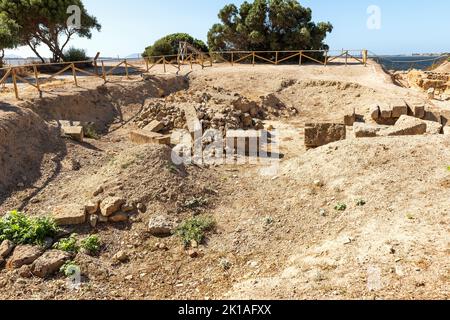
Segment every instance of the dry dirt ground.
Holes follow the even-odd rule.
[[[106,193],[123,196],[146,204],[148,210],[134,216],[129,223],[100,225],[96,230],[87,225],[71,229],[80,235],[97,233],[104,244],[98,258],[79,254],[75,261],[81,268],[84,276],[82,286],[76,290],[70,289],[62,274],[43,280],[38,278],[22,279],[17,272],[0,271],[1,299],[312,299],[450,299],[449,197],[450,193],[450,139],[448,135],[357,139],[352,138],[312,150],[305,150],[303,133],[305,122],[342,121],[344,115],[354,110],[367,118],[373,103],[400,99],[426,101],[425,93],[395,86],[376,64],[367,66],[255,66],[216,66],[207,69],[183,70],[178,77],[154,70],[151,80],[134,79],[106,84],[84,80],[76,91],[69,83],[49,88],[43,99],[34,98],[31,90],[20,104],[5,95],[0,110],[0,213],[19,209],[31,215],[47,215],[55,206],[85,203],[99,186],[103,186]],[[141,111],[147,98],[163,103],[173,94],[190,96],[186,91],[208,93],[214,97],[220,91],[236,93],[255,101],[272,93],[289,108],[295,108],[298,112],[288,117],[272,117],[264,122],[278,130],[282,157],[273,175],[265,175],[266,164],[206,166],[189,165],[173,167],[169,147],[149,145],[135,146],[128,140],[128,132],[136,127],[133,120]],[[208,199],[201,212],[214,218],[218,227],[197,250],[198,256],[192,259],[177,236],[160,239],[146,233],[149,218],[164,213],[179,222],[196,213],[184,208],[183,203],[194,197]],[[94,121],[101,136],[98,140],[87,139],[83,144],[60,139],[52,120],[68,120]],[[126,250],[130,259],[125,263],[114,263],[113,256],[120,250]],[[337,203],[347,204],[346,211],[335,211]]]

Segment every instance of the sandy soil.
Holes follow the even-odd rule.
[[[76,260],[87,276],[80,289],[74,291],[67,288],[65,279],[58,275],[50,279],[21,279],[17,273],[2,271],[0,275],[0,299],[64,299],[73,298],[96,299],[203,299],[226,298],[251,299],[397,299],[450,298],[449,196],[450,180],[450,140],[448,135],[362,139],[352,138],[313,150],[306,150],[303,141],[304,123],[312,121],[342,121],[343,116],[354,109],[367,118],[372,103],[399,99],[426,101],[425,93],[398,87],[375,65],[365,66],[239,66],[217,66],[205,69],[183,70],[181,79],[188,79],[188,90],[217,94],[218,88],[256,100],[271,93],[287,106],[295,108],[299,113],[286,118],[274,117],[264,123],[278,129],[282,158],[275,175],[265,176],[263,164],[180,167],[175,174],[170,166],[169,149],[155,146],[136,147],[126,137],[147,98],[164,103],[166,94],[187,89],[176,77],[163,74],[158,68],[152,71],[156,79],[149,84],[138,79],[105,85],[109,94],[98,94],[97,83],[82,82],[82,94],[73,93],[64,98],[54,96],[52,87],[43,100],[25,101],[20,105],[47,121],[57,118],[85,116],[106,126],[100,140],[88,140],[83,144],[65,141],[57,149],[44,152],[32,166],[40,174],[25,181],[23,188],[11,183],[4,189],[0,212],[19,208],[30,214],[44,215],[56,205],[85,201],[96,187],[103,185],[108,192],[138,198],[149,208],[129,223],[102,226],[95,231],[86,225],[73,230],[80,234],[99,233],[105,245],[98,259],[80,255]],[[148,236],[145,231],[150,216],[165,213],[179,222],[194,213],[182,209],[182,202],[194,196],[206,197],[209,203],[200,212],[214,216],[218,227],[198,249],[198,257],[192,259],[176,236],[161,239]],[[126,250],[130,257],[129,263],[115,264],[112,258],[118,250]],[[81,169],[76,172],[63,166],[68,158],[79,162]],[[1,108],[0,124],[7,123],[7,111]],[[333,209],[340,202],[348,206],[343,212]],[[28,160],[15,157],[17,165]],[[8,148],[8,142],[0,139],[0,145]],[[357,206],[358,200],[364,200],[365,205]]]

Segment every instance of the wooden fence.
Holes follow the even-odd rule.
[[[269,63],[275,65],[291,62],[298,58],[298,65],[310,62],[326,66],[341,58],[347,66],[350,60],[366,66],[368,57],[367,50],[358,51],[361,57],[349,50],[340,51],[337,55],[331,55],[330,51],[320,50],[301,50],[297,51],[233,51],[225,52],[193,53],[186,55],[174,55],[147,57],[132,63],[130,59],[119,60],[116,64],[105,66],[110,60],[98,60],[99,53],[94,60],[60,63],[33,64],[0,68],[0,86],[5,86],[11,80],[16,99],[20,99],[18,82],[33,86],[42,97],[42,85],[65,73],[69,73],[69,77],[73,78],[74,84],[78,86],[78,74],[100,78],[106,83],[109,76],[115,76],[114,72],[120,68],[124,69],[120,75],[124,75],[129,78],[131,72],[147,73],[156,66],[162,66],[165,73],[171,68],[177,69],[177,75],[183,66],[190,66],[192,71],[194,65],[198,65],[204,68],[211,67],[216,63],[227,63],[233,66],[246,63],[254,66],[258,63]],[[39,78],[39,68],[61,68],[54,73],[48,73],[49,77]],[[30,76],[24,76],[19,74],[24,68],[32,71]],[[91,64],[93,71],[89,71],[81,66]]]

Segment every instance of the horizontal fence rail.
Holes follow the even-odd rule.
[[[343,50],[338,52],[325,50],[292,50],[288,51],[229,51],[202,53],[200,52],[186,53],[175,55],[145,57],[141,59],[98,59],[99,53],[93,60],[69,62],[33,64],[25,64],[0,68],[0,86],[4,87],[8,84],[12,84],[16,99],[20,99],[19,90],[19,82],[35,88],[42,97],[42,85],[55,79],[65,73],[69,73],[68,77],[73,79],[74,84],[78,87],[78,74],[102,79],[106,83],[111,76],[125,76],[129,78],[131,74],[142,74],[148,72],[157,66],[162,66],[165,73],[169,70],[176,70],[177,75],[183,66],[189,66],[192,71],[195,64],[204,68],[211,67],[215,64],[225,63],[233,66],[243,64],[255,65],[261,63],[276,65],[284,63],[295,63],[301,65],[308,62],[326,66],[338,59],[343,59],[343,64],[348,65],[350,60],[366,66],[368,57],[368,50]],[[48,74],[46,78],[38,77],[41,69],[43,74]],[[27,77],[20,73],[27,69]],[[45,69],[50,70],[45,73]]]

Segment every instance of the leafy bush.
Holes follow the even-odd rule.
[[[89,60],[89,59],[85,50],[83,49],[79,49],[72,47],[71,46],[64,54],[64,60],[67,62],[83,62]]]
[[[77,243],[77,240],[75,234],[73,234],[68,238],[62,239],[54,245],[54,247],[55,249],[70,253],[76,253],[79,251],[79,247]]]
[[[24,244],[39,245],[43,244],[45,239],[49,237],[53,238],[58,231],[58,229],[53,219],[47,218],[37,218],[29,217],[24,214],[17,211],[13,211],[4,216],[0,221],[0,242],[4,240],[9,240],[16,244]]]
[[[81,244],[81,248],[89,254],[94,255],[98,254],[100,252],[101,242],[99,236],[95,235],[92,235],[82,240]]]
[[[206,232],[211,231],[215,227],[215,223],[213,219],[209,217],[202,217],[198,216],[200,217],[195,217],[184,221],[178,228],[176,233],[183,241],[185,246],[189,246],[194,240],[199,244],[203,242],[206,236]]]
[[[194,38],[188,34],[184,33],[174,33],[166,36],[156,41],[153,45],[146,48],[143,54],[144,57],[160,56],[165,55],[174,55],[178,54],[180,42],[187,42],[197,49],[203,52],[209,52],[208,48],[204,42],[200,40]]]
[[[76,272],[80,270],[79,266],[77,265],[72,261],[67,261],[60,269],[60,271],[64,276],[69,277],[73,276]]]

